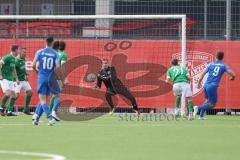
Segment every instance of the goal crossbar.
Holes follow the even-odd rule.
[[[21,19],[25,20],[29,20],[33,19],[37,20],[46,19],[83,19],[186,19],[186,15],[0,15],[0,19],[13,20],[21,20]]]

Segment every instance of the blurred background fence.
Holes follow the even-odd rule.
[[[187,14],[188,35],[188,39],[197,39],[220,40],[240,40],[240,0],[49,0],[0,0],[0,11],[1,15],[13,14],[14,15],[83,15],[106,14],[126,15],[127,14],[145,14],[149,15],[154,14]],[[9,30],[9,25],[1,21],[0,28],[2,32]],[[76,35],[76,32],[81,33],[81,31],[76,31],[75,27],[79,29],[79,27],[80,26],[71,26],[72,34]],[[97,23],[84,23],[88,26],[81,25],[80,28],[89,27],[93,27]],[[17,20],[16,25],[16,36],[18,36],[18,27],[20,24]],[[82,37],[80,33],[77,37]],[[2,37],[5,34],[1,34]]]

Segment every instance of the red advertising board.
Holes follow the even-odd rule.
[[[66,51],[70,60],[66,65],[69,84],[64,87],[61,98],[73,106],[91,107],[96,106],[106,106],[104,86],[100,91],[93,89],[95,82],[87,82],[87,74],[92,73],[97,74],[101,67],[101,58],[109,58],[111,64],[115,67],[119,78],[134,94],[140,107],[174,107],[174,99],[171,86],[165,83],[166,72],[169,67],[172,58],[177,58],[181,59],[180,53],[181,49],[181,42],[173,40],[87,40],[65,39],[67,46]],[[201,104],[204,100],[203,91],[196,88],[196,84],[200,75],[208,63],[215,60],[215,55],[216,51],[221,51],[225,52],[224,62],[230,66],[237,74],[240,72],[239,64],[240,60],[239,52],[240,48],[240,41],[187,41],[187,67],[192,78],[191,84],[194,96],[194,102],[196,105]],[[37,75],[31,69],[31,62],[37,50],[45,47],[43,39],[0,39],[1,56],[8,53],[12,44],[18,44],[27,49],[27,66],[30,76],[29,81],[34,91],[34,95],[31,104],[35,105],[38,98],[36,93],[37,79]],[[219,102],[217,107],[222,108],[240,108],[240,101],[239,96],[240,85],[238,76],[235,81],[230,81],[225,74],[219,87]],[[117,106],[129,106],[128,102],[123,98],[116,96],[114,100]],[[16,105],[21,106],[24,102],[24,93],[16,102]]]

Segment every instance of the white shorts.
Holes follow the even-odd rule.
[[[192,93],[191,88],[189,83],[183,82],[179,82],[181,83],[175,83],[173,86],[173,92],[174,96],[179,96],[183,94],[185,97],[191,97],[192,95]]]
[[[32,89],[30,85],[27,81],[20,81],[20,82],[18,85],[17,82],[14,82],[14,89],[15,93],[20,93],[20,91],[22,91],[26,93],[26,91],[31,90]]]
[[[3,93],[5,93],[7,90],[14,91],[14,82],[12,81],[6,80],[8,79],[2,79],[4,80],[0,80],[0,82]]]

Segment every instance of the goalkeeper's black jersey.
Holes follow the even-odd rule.
[[[99,72],[97,78],[97,86],[95,87],[101,88],[102,81],[105,84],[106,88],[113,89],[116,87],[118,87],[122,86],[122,85],[121,81],[117,78],[116,71],[114,67],[108,67],[107,69],[103,69],[100,71]]]

